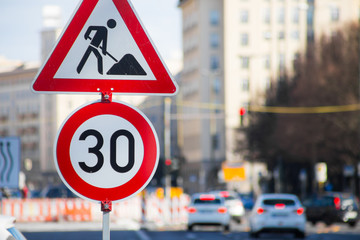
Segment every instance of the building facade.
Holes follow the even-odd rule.
[[[239,136],[238,127],[248,125],[246,114],[242,118],[238,112],[242,107],[246,110],[253,105],[264,105],[266,91],[286,73],[292,73],[294,61],[306,50],[308,42],[318,40],[322,34],[331,35],[345,23],[351,21],[358,21],[360,0],[179,0],[179,6],[182,10],[183,26],[183,66],[181,92],[184,101],[192,101],[194,106],[198,103],[208,106],[208,109],[182,108],[183,114],[192,113],[216,113],[208,119],[204,118],[196,119],[187,119],[179,123],[183,130],[183,149],[187,163],[192,163],[189,167],[189,172],[198,172],[198,177],[193,180],[208,181],[201,175],[204,163],[214,161],[244,162],[248,161],[243,154],[235,151],[236,145],[236,140],[246,136]],[[241,191],[250,191],[252,183],[245,181],[229,184],[231,188],[236,188]],[[206,183],[203,188],[198,186],[195,190],[206,190]],[[249,174],[248,178],[255,178],[254,174]],[[219,107],[214,109],[210,105]]]
[[[184,102],[179,103],[178,113],[182,115],[179,123],[181,127],[182,140],[180,142],[186,161],[183,174],[184,180],[184,189],[190,192],[207,190],[208,186],[217,184],[217,177],[221,164],[225,159],[225,142],[224,115],[224,53],[224,47],[223,38],[224,32],[223,5],[223,1],[213,0],[205,1],[180,1],[179,5],[182,9],[183,27],[183,53],[184,61],[182,73],[180,93]]]
[[[76,108],[88,101],[96,99],[94,96],[84,95],[85,96],[63,95],[35,94],[30,89],[31,84],[37,73],[40,68],[27,68],[26,65],[11,71],[0,73],[0,136],[4,137],[13,136],[20,137],[21,143],[21,171],[25,172],[26,182],[30,187],[38,188],[51,183],[59,183],[59,179],[55,169],[53,154],[53,146],[57,131],[65,118]]]

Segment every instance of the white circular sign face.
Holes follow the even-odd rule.
[[[87,183],[96,187],[103,188],[112,188],[120,186],[132,179],[139,170],[143,160],[144,154],[144,146],[140,135],[136,128],[128,121],[121,117],[113,115],[99,115],[101,116],[96,116],[84,122],[76,131],[71,141],[70,148],[70,156],[72,165],[76,173]],[[120,129],[126,129],[134,139],[134,149],[135,153],[134,166],[127,172],[117,172],[111,165],[111,161],[105,161],[100,169],[96,172],[92,171],[87,172],[82,169],[79,163],[82,162],[90,168],[97,165],[100,158],[95,154],[89,154],[89,150],[98,144],[102,140],[101,154],[104,159],[110,159],[111,155],[111,151],[116,151],[116,164],[121,167],[126,167],[129,163],[129,150],[133,150],[129,148],[129,139],[124,135],[120,136],[116,139],[111,137]],[[89,135],[83,140],[79,140],[81,135],[90,130],[95,131],[102,134]],[[111,138],[115,141],[114,143],[115,149],[112,149],[111,142]]]
[[[54,148],[54,157],[57,170],[63,182],[76,194],[89,200],[100,201],[116,201],[125,199],[136,194],[146,187],[155,173],[159,157],[159,143],[154,128],[144,114],[138,110],[126,104],[114,101],[112,102],[95,102],[87,105],[72,113],[59,129]]]

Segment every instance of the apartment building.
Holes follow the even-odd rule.
[[[293,63],[301,53],[305,52],[308,41],[316,41],[322,34],[331,35],[346,22],[353,21],[358,21],[360,0],[179,0],[179,6],[182,10],[183,26],[183,56],[184,65],[181,82],[181,93],[184,100],[193,102],[193,108],[178,109],[184,114],[205,112],[211,114],[210,118],[202,117],[189,119],[179,122],[183,131],[183,143],[182,148],[189,167],[188,171],[190,175],[187,180],[190,184],[192,178],[199,186],[190,185],[197,190],[206,190],[206,182],[211,178],[216,178],[215,174],[204,176],[203,169],[207,162],[216,163],[213,167],[218,167],[220,161],[239,162],[247,161],[242,154],[234,152],[236,145],[236,138],[241,137],[236,129],[248,124],[246,114],[242,119],[238,111],[242,108],[248,109],[248,105],[264,105],[266,90],[281,78],[285,72],[291,73],[293,69]],[[243,181],[230,186],[233,188],[239,188],[249,190],[250,182]],[[195,107],[196,103],[209,105],[207,109],[199,109]]]
[[[217,183],[217,173],[221,164],[225,159],[225,131],[223,122],[224,120],[224,58],[224,47],[223,38],[224,32],[223,5],[223,1],[213,0],[208,0],[204,1],[180,1],[179,5],[182,9],[183,23],[183,52],[184,60],[181,82],[180,94],[182,95],[183,103],[179,106],[178,111],[183,117],[179,122],[181,130],[182,138],[180,142],[186,161],[184,168],[184,189],[190,192],[195,191],[205,191],[209,185],[213,185]]]
[[[308,17],[307,21],[308,25],[308,30],[307,30],[309,39],[314,41],[318,41],[323,35],[327,36],[331,36],[336,33],[337,30],[341,29],[344,23],[355,22],[359,22],[360,8],[360,0],[308,0]]]
[[[30,91],[31,84],[39,69],[38,67],[27,67],[27,64],[10,71],[0,73],[0,136],[4,137],[9,136],[18,136],[21,140],[21,169],[25,174],[27,183],[34,186],[42,186],[48,183],[57,182],[58,180],[53,159],[53,144],[58,129],[63,121],[70,112],[81,105],[86,101],[90,101],[95,96],[54,95],[36,94]]]

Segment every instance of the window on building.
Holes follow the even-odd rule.
[[[285,21],[285,11],[284,7],[280,7],[278,10],[278,22],[279,24],[283,24]]]
[[[265,57],[264,66],[266,69],[270,69],[270,55],[266,55]]]
[[[299,22],[300,11],[299,7],[295,7],[293,10],[293,15],[292,17],[293,23],[298,24]]]
[[[282,71],[286,70],[285,69],[285,54],[280,54],[279,57],[279,69]]]
[[[215,94],[219,94],[221,90],[221,84],[220,77],[219,79],[218,77],[214,79],[213,84],[213,90]]]
[[[249,14],[248,10],[241,10],[240,13],[240,23],[248,23],[249,19]]]
[[[293,61],[292,59],[293,65],[294,69],[296,65],[296,64],[300,59],[300,54],[299,53],[295,53],[293,56]]]
[[[284,31],[280,31],[278,34],[278,38],[281,40],[285,39],[285,35]]]
[[[218,150],[220,146],[219,135],[220,134],[214,133],[216,134],[212,134],[212,149],[217,150]]]
[[[314,42],[314,30],[312,29],[308,29],[307,32],[307,41],[310,42]]]
[[[264,39],[266,40],[270,40],[271,38],[271,32],[269,31],[265,31],[263,34]]]
[[[292,31],[291,35],[294,40],[299,40],[300,39],[300,35],[298,30],[293,30],[295,31]]]
[[[217,48],[219,47],[220,37],[219,39],[219,34],[217,33],[211,33],[210,36],[210,46],[213,48]]]
[[[339,8],[335,6],[331,6],[330,8],[331,20],[333,22],[338,22],[340,18],[340,10]]]
[[[263,19],[264,23],[270,24],[271,20],[271,9],[269,8],[264,8],[263,11]]]
[[[308,6],[307,17],[307,25],[312,25],[314,20],[314,7],[310,5]]]
[[[271,87],[271,79],[269,76],[265,78],[264,81],[265,88],[268,89]]]
[[[219,68],[219,57],[216,55],[212,55],[210,58],[210,68],[211,70],[215,70]]]
[[[249,78],[247,77],[243,77],[241,80],[241,87],[242,91],[246,91],[245,92],[249,91]]]
[[[218,26],[220,21],[220,14],[218,10],[211,10],[210,13],[210,24],[214,26]]]
[[[249,35],[246,33],[241,33],[240,38],[240,42],[241,46],[247,46],[249,43]]]
[[[249,57],[243,56],[244,57],[240,57],[240,64],[241,68],[245,69],[249,68],[249,63],[250,65],[249,61]]]

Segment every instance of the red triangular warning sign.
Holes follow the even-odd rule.
[[[32,84],[32,89],[36,92],[81,92],[88,93],[109,91],[115,93],[171,95],[177,93],[177,85],[173,79],[144,29],[131,4],[128,0],[83,0],[72,18],[68,24],[53,51],[39,72]]]

